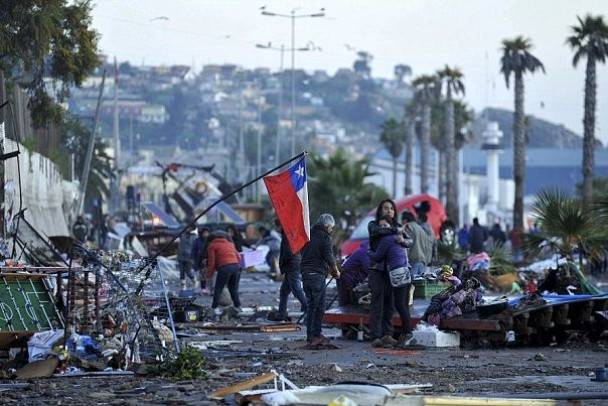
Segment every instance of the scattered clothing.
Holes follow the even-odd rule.
[[[488,254],[484,252],[480,252],[482,253],[475,254],[468,257],[467,260],[469,271],[473,272],[480,271],[488,271],[490,268],[490,258]]]

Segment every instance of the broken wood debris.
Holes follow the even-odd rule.
[[[267,324],[254,324],[224,325],[208,323],[181,323],[176,324],[176,328],[181,330],[190,328],[191,329],[206,331],[224,331],[247,332],[262,332],[266,333],[289,332],[295,332],[300,330],[300,326],[293,323]]]
[[[220,400],[231,394],[235,394],[241,391],[253,388],[253,387],[271,382],[275,380],[276,375],[271,372],[261,375],[241,382],[218,390],[214,392],[210,395],[211,399]]]

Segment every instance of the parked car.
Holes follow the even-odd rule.
[[[435,235],[435,238],[439,238],[441,225],[447,219],[445,209],[441,202],[433,196],[426,194],[421,194],[408,197],[395,201],[399,215],[398,219],[404,210],[408,210],[416,215],[415,205],[416,206],[425,201],[430,205],[430,209],[427,214],[428,221]],[[355,228],[348,239],[341,245],[341,255],[344,257],[349,255],[358,248],[361,243],[368,239],[368,235],[367,226],[370,221],[374,219],[375,213],[375,207],[360,222]]]

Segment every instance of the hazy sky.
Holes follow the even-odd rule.
[[[405,63],[413,67],[414,75],[432,72],[446,64],[459,66],[465,74],[466,99],[477,111],[486,106],[512,108],[513,96],[499,73],[500,43],[502,39],[522,34],[531,38],[534,45],[533,53],[545,63],[546,75],[538,74],[526,78],[526,112],[564,125],[582,134],[584,62],[576,69],[571,66],[572,52],[564,43],[577,16],[587,13],[602,14],[608,21],[608,0],[310,0],[304,1],[274,0],[96,0],[93,15],[93,25],[101,34],[100,46],[103,53],[137,64],[195,64],[197,70],[208,63],[235,63],[247,67],[267,66],[276,69],[279,65],[279,52],[256,49],[256,43],[290,44],[290,23],[288,19],[261,16],[259,8],[265,5],[269,11],[288,13],[294,8],[303,13],[317,12],[323,6],[326,10],[326,18],[299,19],[296,24],[296,46],[303,46],[310,41],[322,48],[321,52],[297,53],[295,66],[309,70],[324,69],[333,72],[340,67],[351,66],[356,54],[344,45],[367,51],[373,55],[372,72],[374,76],[391,77],[394,64]],[[597,138],[608,143],[608,66],[598,65]],[[161,16],[169,19],[150,20]],[[286,54],[286,67],[291,61]]]

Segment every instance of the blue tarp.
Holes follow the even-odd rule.
[[[592,295],[585,294],[587,295],[541,295],[544,300],[548,303],[569,302],[573,301],[577,301],[608,296],[607,292],[602,294]],[[518,304],[522,299],[526,297],[525,295],[520,295],[508,301],[509,306],[513,306]]]
[[[141,205],[161,221],[164,226],[171,228],[179,228],[180,224],[169,214],[156,205],[155,203],[151,202],[146,202]]]

